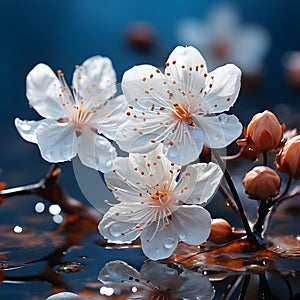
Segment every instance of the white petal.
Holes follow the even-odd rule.
[[[172,214],[172,221],[174,229],[177,233],[181,241],[185,242],[192,245],[197,245],[202,243],[206,241],[210,233],[211,227],[211,217],[208,211],[200,206],[194,205],[187,206],[182,206],[177,209],[175,213]]]
[[[165,127],[160,124],[160,120],[158,116],[151,116],[147,116],[146,122],[140,119],[126,121],[123,125],[121,125],[116,135],[115,139],[120,148],[124,151],[134,153],[147,153],[153,150],[158,146],[159,142],[166,138],[167,134],[173,129],[171,128]]]
[[[187,94],[190,90],[194,93],[200,93],[204,86],[205,82],[205,76],[207,76],[207,69],[205,61],[203,57],[199,51],[191,46],[187,47],[177,46],[170,55],[167,61],[167,66],[165,70],[165,74],[170,73],[172,78],[177,84],[181,85],[182,90]]]
[[[35,121],[22,120],[18,118],[16,118],[15,121],[15,125],[18,132],[21,136],[24,139],[29,142],[36,143],[37,143],[36,135],[35,131],[38,126],[42,123],[46,121],[45,120]]]
[[[171,161],[178,165],[183,166],[188,164],[196,160],[201,152],[203,145],[204,140],[202,130],[194,126],[190,126],[184,122],[178,123],[178,127],[174,131],[174,133],[169,135],[165,137],[164,146],[166,153],[166,157]]]
[[[80,159],[83,164],[89,167],[100,171],[104,173],[110,171],[113,165],[113,161],[117,156],[116,150],[108,140],[104,137],[99,135],[87,128],[87,129],[82,131],[82,132],[78,138],[78,155]]]
[[[54,121],[50,123],[41,123],[36,130],[37,142],[41,152],[42,157],[46,160],[50,162],[61,162],[65,161],[70,160],[77,154],[77,144],[75,132],[74,127],[72,123],[61,123]]]
[[[124,111],[128,107],[126,99],[124,95],[122,95],[108,101],[101,111],[97,112],[95,118],[99,119],[100,127],[98,123],[95,127],[109,139],[114,140],[116,133],[121,125],[126,121],[126,115]]]
[[[190,271],[179,274],[181,281],[179,287],[177,284],[175,295],[176,299],[201,300],[209,300],[214,299],[215,291],[209,279],[198,272],[188,272]]]
[[[221,169],[217,164],[213,163],[205,164],[207,163],[197,163],[199,164],[189,165],[183,173],[178,183],[178,184],[174,190],[174,194],[176,194],[176,199],[181,201],[187,204],[201,204],[202,206],[206,205],[209,200],[213,197],[219,186],[221,180],[223,176],[223,173]]]
[[[115,261],[111,261],[106,264],[100,272],[98,276],[98,280],[105,284],[122,283],[137,284],[136,281],[132,281],[132,280],[141,278],[140,277],[140,273],[135,269],[133,267],[122,261],[117,260]]]
[[[148,192],[149,188],[153,188],[156,189],[163,181],[165,185],[169,184],[171,186],[165,188],[172,189],[178,173],[179,167],[173,164],[162,155],[162,144],[157,149],[151,152],[146,155],[130,153],[128,158],[120,157],[116,158],[114,162],[113,172],[109,172],[105,174],[105,179],[108,186],[119,201],[129,203],[139,203],[143,202],[147,203],[150,199]]]
[[[77,68],[74,72],[73,77],[73,84],[75,88],[82,98],[87,100],[97,95],[103,91],[108,88],[109,92],[105,97],[105,100],[112,96],[116,91],[115,83],[116,75],[114,70],[110,59],[106,57],[95,56],[89,58],[85,60],[81,67]]]
[[[153,260],[157,260],[167,258],[173,253],[178,244],[178,234],[173,231],[172,226],[172,222],[169,226],[164,226],[161,230],[157,230],[157,224],[152,224],[144,229],[141,234],[142,250],[146,256]]]
[[[216,69],[208,75],[208,79],[207,84],[204,90],[207,93],[201,106],[201,109],[210,113],[218,113],[228,111],[233,105],[237,99],[240,90],[241,82],[241,70],[233,64],[228,64],[224,66]],[[211,81],[211,76],[213,78]],[[211,83],[211,87],[209,86]]]
[[[132,68],[126,71],[123,76],[122,81],[122,90],[127,99],[128,102],[137,101],[138,103],[141,102],[141,106],[145,108],[151,109],[153,99],[156,99],[157,102],[161,101],[161,106],[164,106],[164,104],[169,97],[168,91],[169,89],[170,80],[164,76],[158,68],[150,65],[140,65]]]
[[[128,243],[136,239],[140,235],[141,231],[135,227],[136,224],[129,222],[123,222],[122,220],[126,218],[126,217],[130,218],[130,213],[131,212],[127,213],[127,209],[125,205],[121,205],[119,204],[109,209],[103,217],[98,227],[100,233],[110,242],[121,244],[124,243]],[[118,214],[122,212],[127,214],[125,215]]]
[[[242,131],[242,126],[237,117],[233,115],[222,114],[217,116],[200,116],[194,115],[193,118],[197,126],[203,130],[204,145],[205,145],[211,148],[219,149],[225,147],[237,139],[240,135]]]
[[[30,104],[39,114],[45,118],[51,118],[55,119],[62,118],[66,115],[59,105],[59,95],[62,91],[58,88],[62,85],[54,73],[47,65],[40,63],[31,70],[27,76],[26,81],[26,94]]]

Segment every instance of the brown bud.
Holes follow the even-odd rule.
[[[273,113],[267,110],[266,109],[263,113],[259,113],[254,116],[249,124],[247,128],[244,129],[244,133],[245,139],[236,141],[241,146],[247,146],[254,150],[259,151],[264,151],[273,149],[278,147],[281,145],[281,141],[283,136],[283,132],[285,128],[284,124],[280,125],[279,121]]]
[[[276,196],[279,192],[281,184],[281,179],[277,173],[272,169],[268,167],[264,166],[257,166],[247,173],[246,174],[243,181],[243,184],[245,188],[245,192],[249,195],[249,198],[259,200],[265,200],[270,197]]]
[[[219,218],[215,219],[213,219],[212,222],[211,232],[209,238],[207,239],[211,242],[218,244],[226,243],[226,242],[230,241],[233,235],[232,232],[232,227],[226,220]]]
[[[275,161],[275,165],[278,170],[284,173],[285,173],[294,179],[299,179],[300,177],[300,135],[298,135],[288,140],[277,155]]]

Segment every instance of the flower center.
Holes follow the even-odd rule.
[[[191,115],[189,111],[189,107],[187,103],[186,103],[183,105],[182,105],[177,102],[176,101],[173,105],[174,109],[173,107],[174,116],[181,121],[183,121],[187,123],[187,124],[191,126],[195,126],[195,124]]]

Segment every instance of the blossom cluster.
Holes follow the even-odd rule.
[[[211,217],[208,211],[203,208],[214,195],[220,183],[223,173],[221,167],[213,162],[207,163],[197,162],[203,148],[221,149],[236,140],[241,134],[242,126],[236,116],[225,114],[236,101],[240,89],[241,71],[235,65],[229,64],[208,72],[205,60],[195,48],[178,46],[171,53],[165,64],[165,71],[150,65],[135,66],[124,73],[121,84],[122,94],[117,96],[116,75],[109,58],[98,56],[89,58],[80,66],[76,66],[71,86],[68,85],[61,70],[57,72],[58,76],[45,64],[40,63],[29,72],[26,83],[26,93],[29,103],[44,119],[37,121],[15,120],[16,129],[25,140],[37,144],[44,159],[53,163],[72,160],[77,154],[83,164],[104,173],[106,183],[118,202],[107,211],[99,225],[99,232],[112,243],[128,243],[140,237],[143,251],[150,258],[155,260],[165,258],[171,255],[179,242],[197,245],[206,241],[211,231]],[[112,141],[116,143],[121,150],[128,152],[128,157],[119,157]]]

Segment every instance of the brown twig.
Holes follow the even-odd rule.
[[[36,195],[52,203],[59,205],[64,213],[71,215],[77,215],[83,218],[97,222],[102,218],[99,212],[92,208],[87,208],[79,201],[73,198],[66,193],[58,183],[58,178],[61,172],[57,165],[58,164],[53,164],[45,178],[41,180],[37,183],[27,185],[19,187],[11,188],[0,191],[0,195],[6,198],[31,194]]]

